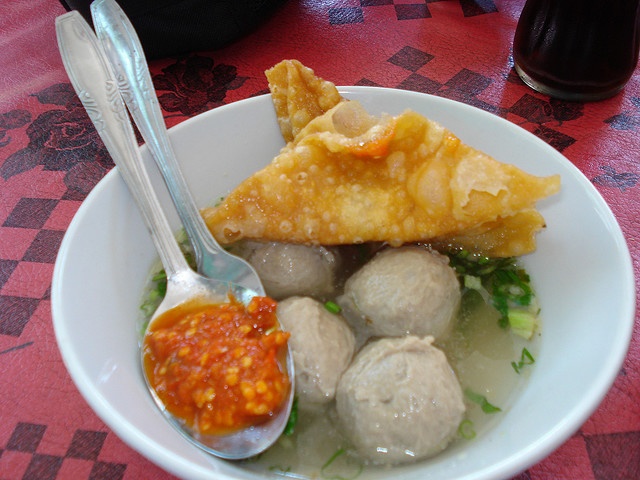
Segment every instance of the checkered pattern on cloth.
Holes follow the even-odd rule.
[[[339,85],[371,85],[413,90],[457,100],[491,112],[522,126],[564,153],[595,184],[617,216],[628,239],[638,274],[640,239],[637,153],[640,149],[640,88],[638,76],[633,77],[624,94],[608,101],[591,104],[570,103],[552,100],[525,87],[513,71],[509,47],[522,1],[462,0],[338,0],[322,2],[291,2],[255,33],[224,49],[155,61],[150,65],[168,126],[221,105],[266,92],[263,71],[284,58],[297,58]],[[0,67],[6,79],[0,94],[0,421],[0,480],[172,478],[125,446],[90,410],[71,382],[57,350],[50,314],[50,284],[56,255],[66,229],[83,199],[113,165],[69,84],[56,51],[53,20],[64,11],[50,2],[21,0],[0,5],[0,29],[8,39],[0,53]],[[551,456],[516,478],[542,480],[565,478],[608,480],[640,478],[640,352],[635,341],[619,377],[602,405],[577,434]],[[592,138],[593,132],[601,132],[601,138]]]

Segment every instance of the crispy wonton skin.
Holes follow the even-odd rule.
[[[534,208],[538,200],[558,192],[560,185],[560,176],[540,177],[531,175],[511,165],[504,164],[469,146],[444,127],[412,111],[396,116],[371,117],[355,100],[340,103],[308,123],[268,166],[247,179],[231,192],[219,206],[203,211],[204,217],[212,233],[221,243],[226,244],[245,238],[297,243],[331,245],[379,241],[396,246],[410,242],[428,242],[462,247],[491,256],[513,256],[528,253],[535,249],[535,234],[544,227],[544,219]]]
[[[296,60],[284,60],[265,72],[269,85],[281,132],[286,142],[292,141],[295,137],[309,122],[327,111],[343,100],[333,83],[322,79],[316,76],[313,71]]]

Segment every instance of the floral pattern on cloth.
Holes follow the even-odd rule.
[[[169,127],[208,110],[266,92],[263,71],[284,58],[298,58],[334,79],[338,85],[365,85],[405,89],[452,99],[492,112],[528,130],[564,154],[599,190],[618,218],[626,234],[638,276],[638,210],[640,103],[640,81],[636,73],[625,92],[611,100],[590,104],[557,101],[528,89],[513,71],[509,45],[523,1],[475,0],[337,0],[329,2],[288,2],[281,11],[255,33],[220,51],[194,53],[151,63],[152,77]],[[90,479],[173,478],[126,446],[94,414],[73,385],[57,349],[50,313],[51,281],[56,256],[66,230],[81,202],[114,165],[67,79],[55,48],[54,18],[64,10],[54,2],[0,2],[0,28],[7,33],[0,57],[3,74],[0,115],[0,336],[1,385],[7,386],[0,397],[0,470],[2,478],[58,480],[68,478]],[[516,480],[550,480],[558,478],[587,478],[595,480],[622,480],[640,478],[640,416],[638,397],[640,351],[634,339],[626,362],[606,399],[575,435],[548,457],[517,476]]]

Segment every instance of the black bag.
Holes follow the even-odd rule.
[[[285,0],[118,0],[118,3],[130,20],[136,30],[148,59],[158,58],[196,51],[217,49],[230,43],[249,33],[267,19]],[[66,10],[78,10],[88,22],[92,25],[90,9],[91,0],[60,0]]]

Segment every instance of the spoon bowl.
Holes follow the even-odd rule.
[[[78,12],[71,12],[56,18],[56,30],[62,59],[72,84],[139,207],[167,275],[167,295],[150,320],[148,328],[164,313],[177,306],[194,300],[216,303],[227,302],[230,295],[245,305],[254,297],[262,294],[252,289],[225,279],[207,278],[193,271],[187,263],[173,234],[144,168],[133,129],[108,61],[94,33]],[[287,348],[286,357],[286,368],[290,383],[288,395],[283,403],[268,421],[224,435],[202,435],[171,414],[151,387],[150,392],[164,415],[190,442],[207,452],[222,458],[235,460],[252,457],[262,452],[277,440],[286,426],[293,401],[293,385],[294,373],[291,352]]]
[[[277,440],[287,424],[292,404],[293,385],[291,385],[288,398],[275,416],[267,422],[242,429],[226,435],[208,435],[200,433],[196,428],[190,426],[170,412],[151,384],[146,374],[145,381],[154,400],[168,422],[187,439],[209,453],[230,460],[237,460],[251,457],[260,453]],[[257,293],[245,287],[205,277],[188,268],[175,273],[167,278],[167,292],[163,300],[153,315],[145,331],[145,335],[152,328],[154,321],[162,317],[164,313],[191,301],[197,301],[215,304],[227,302],[230,295],[245,306]],[[289,357],[287,364],[289,378],[293,381],[292,361]],[[141,363],[144,364],[145,350],[141,349]]]

